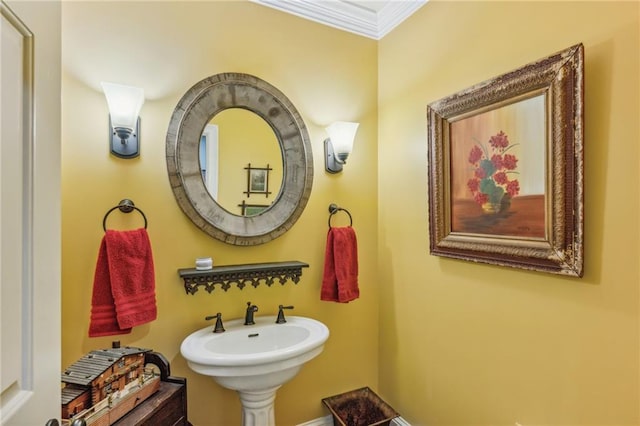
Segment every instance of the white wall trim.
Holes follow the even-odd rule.
[[[418,1],[390,1],[378,12],[378,35],[377,40],[382,38],[426,3],[429,0],[422,0]]]
[[[314,0],[250,0],[253,2],[336,28],[374,39],[379,40],[427,2],[429,0],[399,0],[387,1],[386,5],[377,12],[363,5],[359,5],[357,1],[326,0],[322,1]]]
[[[304,423],[297,425],[298,426],[333,426],[333,419],[332,415],[330,415],[323,417],[314,419]]]
[[[411,426],[411,424],[401,417],[396,417],[390,422],[390,426]]]

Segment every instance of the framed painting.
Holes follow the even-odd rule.
[[[265,210],[270,207],[270,205],[254,204],[248,204],[243,200],[241,204],[237,205],[240,207],[242,216],[252,216],[257,215],[261,213]]]
[[[244,192],[248,197],[252,194],[264,194],[267,198],[271,193],[269,190],[269,172],[273,169],[268,166],[262,168],[252,167],[250,163],[245,168],[247,171],[247,191]]]
[[[584,48],[579,44],[508,73],[478,84],[428,105],[428,173],[430,252],[434,255],[579,277],[583,276],[583,136]]]

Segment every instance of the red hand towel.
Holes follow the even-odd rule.
[[[325,262],[321,295],[321,300],[345,303],[354,300],[359,297],[358,277],[357,241],[354,229],[350,227],[330,228],[327,237],[327,244],[325,254]]]
[[[128,333],[132,327],[156,320],[157,312],[155,293],[155,273],[150,241],[146,229],[141,229],[129,231],[119,231],[107,230],[102,242],[94,282],[94,292],[92,303],[91,323],[89,333],[90,337]]]
[[[338,285],[335,270],[333,247],[334,233],[331,231],[335,228],[330,228],[327,235],[327,239],[325,251],[325,259],[323,277],[321,292],[321,300],[338,302]]]
[[[89,332],[89,337],[96,337],[130,333],[132,329],[121,329],[118,324],[116,314],[115,303],[111,291],[111,287],[106,244],[106,240],[104,237],[100,245],[94,278],[91,314]]]

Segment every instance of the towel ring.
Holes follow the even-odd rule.
[[[328,225],[330,229],[331,227],[331,219],[335,213],[336,214],[339,211],[344,211],[349,217],[350,223],[349,227],[353,225],[353,220],[351,215],[348,210],[345,209],[337,206],[337,205],[333,203],[329,205],[329,211],[330,215],[328,221]]]
[[[110,213],[116,209],[118,209],[124,213],[129,213],[135,210],[139,212],[142,216],[144,220],[144,228],[147,229],[147,219],[144,213],[139,208],[135,206],[132,200],[128,199],[122,199],[118,205],[108,210],[104,217],[103,222],[103,228],[106,233],[106,229],[107,231],[106,224],[107,218]]]

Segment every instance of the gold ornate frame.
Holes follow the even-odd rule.
[[[584,47],[578,44],[508,73],[478,84],[428,105],[428,170],[430,253],[434,255],[578,277],[583,276],[583,183],[584,179],[583,150]],[[454,201],[452,190],[452,127],[458,121],[539,95],[544,98],[544,171],[544,191],[543,232],[539,238],[530,238],[519,235],[498,235],[491,232],[472,232],[452,228]],[[517,220],[517,213],[509,220]]]

